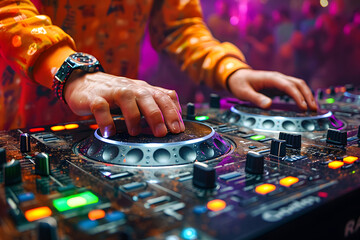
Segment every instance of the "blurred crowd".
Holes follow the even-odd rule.
[[[241,22],[233,20],[235,15],[240,13],[235,11],[238,7],[239,1],[229,0],[216,0],[216,12],[207,18],[207,23],[214,36],[221,41],[230,41],[237,45],[244,53],[248,62],[254,69],[273,70],[304,79],[314,89],[349,83],[360,85],[360,9],[355,9],[349,14],[345,14],[345,2],[341,0],[332,0],[327,7],[322,7],[319,0],[304,0],[301,8],[295,14],[293,9],[285,7],[278,8],[271,12],[258,11],[247,19],[245,27],[240,26]]]

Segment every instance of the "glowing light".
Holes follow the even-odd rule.
[[[329,104],[333,104],[335,101],[335,99],[333,98],[330,98],[326,99],[326,102]]]
[[[105,211],[100,209],[96,209],[91,211],[88,213],[88,218],[93,221],[96,220],[100,219],[105,217]]]
[[[216,200],[209,201],[207,204],[207,208],[212,211],[216,212],[217,211],[223,210],[226,206],[226,202],[220,199],[214,199]]]
[[[287,187],[289,187],[294,184],[298,182],[299,180],[298,178],[290,176],[289,176],[285,178],[284,178],[279,181],[280,185]]]
[[[88,126],[90,127],[88,128],[95,130],[99,128],[97,124],[93,124]]]
[[[79,128],[79,125],[77,124],[67,124],[66,126],[65,124],[65,129],[69,130]]]
[[[56,125],[58,126],[52,126],[50,129],[53,131],[60,131],[65,130],[65,127],[61,125]]]
[[[344,164],[344,162],[338,161],[332,161],[334,162],[330,162],[328,165],[328,167],[332,169],[336,169],[342,167]]]
[[[33,133],[38,132],[45,131],[45,128],[31,128],[33,129],[28,130]]]
[[[13,35],[12,41],[12,45],[15,47],[20,47],[22,44],[22,40],[20,36],[19,35],[15,35],[14,37]]]
[[[262,135],[255,135],[253,136],[252,136],[249,138],[255,141],[259,141],[262,140],[266,138],[266,136]]]
[[[205,121],[209,119],[209,116],[197,116],[196,115],[195,120],[200,121]]]
[[[358,160],[360,158],[353,156],[347,156],[349,157],[345,157],[343,160],[343,162],[350,164],[351,164]]]
[[[255,192],[262,195],[265,195],[275,190],[276,188],[276,186],[272,184],[266,184],[268,183],[260,185],[255,188]]]
[[[53,202],[54,207],[59,211],[61,212],[91,204],[97,203],[99,202],[99,198],[91,192],[87,191],[79,194],[72,195],[67,197],[56,199]]]
[[[329,4],[328,0],[320,0],[320,5],[325,8],[325,6],[326,8]]]
[[[192,228],[185,228],[181,233],[181,237],[186,240],[190,240],[197,239],[198,237],[198,235],[196,229]]]
[[[35,209],[27,210],[25,213],[25,218],[30,222],[41,219],[47,217],[51,216],[52,212],[49,207],[44,206],[46,207],[33,208]]]

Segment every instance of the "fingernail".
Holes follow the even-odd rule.
[[[303,100],[301,103],[302,107],[306,109],[307,109],[307,105],[305,101]]]
[[[172,125],[172,132],[177,133],[181,132],[180,131],[180,125],[178,121],[174,121],[171,125]]]
[[[102,133],[104,138],[107,138],[116,134],[116,130],[115,129],[114,130],[112,126],[108,126],[104,128],[103,133]]]
[[[167,130],[165,124],[158,124],[155,128],[155,135],[160,137],[161,136],[165,136],[167,132]]]
[[[271,99],[265,98],[261,101],[261,107],[268,107],[271,103]]]
[[[133,136],[138,136],[136,135],[140,134],[141,130],[140,132],[140,128],[134,127],[130,129],[130,135]]]

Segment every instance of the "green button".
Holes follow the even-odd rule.
[[[267,137],[264,135],[256,135],[252,136],[249,138],[255,141],[259,141],[264,139]]]
[[[333,98],[330,98],[326,99],[326,102],[329,104],[333,104],[335,101],[335,99]]]
[[[195,120],[200,121],[205,121],[209,119],[209,116],[197,116],[196,115]]]
[[[95,195],[89,191],[78,194],[72,195],[67,197],[56,199],[53,202],[54,207],[60,212],[66,211],[72,209],[92,204],[97,203],[99,202],[99,198]]]

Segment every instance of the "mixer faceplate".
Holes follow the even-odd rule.
[[[135,137],[131,136],[126,132],[118,133],[114,136],[110,138],[105,138],[101,136],[99,129],[94,132],[94,135],[82,141],[75,146],[75,153],[92,160],[113,164],[139,167],[180,165],[192,163],[195,161],[204,161],[216,158],[230,151],[231,145],[219,135],[209,126],[201,123],[189,121],[185,121],[185,132],[178,134],[174,134],[168,133],[164,138],[157,138],[150,134],[144,133]]]

